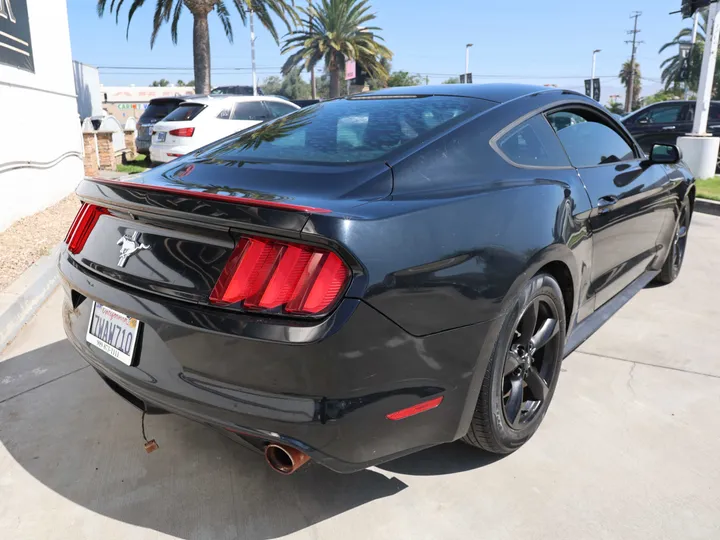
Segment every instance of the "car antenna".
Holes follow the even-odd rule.
[[[147,411],[143,410],[141,419],[141,423],[142,435],[145,442],[144,445],[145,450],[148,454],[153,452],[159,448],[159,446],[155,440],[155,439],[148,440],[146,436],[145,429],[145,417]]]

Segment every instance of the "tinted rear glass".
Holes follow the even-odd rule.
[[[163,118],[178,107],[180,102],[176,101],[165,101],[167,102],[150,103],[141,116],[139,120],[141,123],[153,120],[157,121]]]
[[[164,118],[164,121],[189,121],[195,118],[206,106],[199,104],[186,103],[181,105]]]
[[[448,96],[371,99],[344,99],[327,102],[297,111],[258,128],[243,132],[235,138],[211,149],[209,153],[215,157],[254,160],[329,163],[350,163],[383,159],[391,153],[414,144],[494,105],[485,100]]]

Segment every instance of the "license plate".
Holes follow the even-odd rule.
[[[86,337],[87,342],[93,345],[127,365],[131,365],[139,326],[139,321],[103,305],[94,302]]]
[[[166,132],[158,132],[157,135],[157,142],[165,142],[166,138]]]

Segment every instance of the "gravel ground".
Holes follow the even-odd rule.
[[[0,233],[0,292],[16,279],[30,266],[41,257],[49,254],[53,247],[64,239],[66,233],[75,216],[80,205],[79,201],[75,194],[71,194],[54,205],[42,211],[15,222],[11,227]]]

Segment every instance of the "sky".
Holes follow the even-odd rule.
[[[466,43],[473,43],[470,53],[470,67],[475,83],[507,81],[534,84],[555,84],[563,88],[584,90],[583,80],[590,77],[593,50],[598,48],[596,75],[601,78],[602,102],[606,103],[612,94],[625,95],[617,76],[622,64],[631,55],[631,45],[625,43],[633,26],[632,11],[642,11],[637,25],[640,30],[637,60],[643,76],[643,97],[660,90],[660,62],[672,53],[658,54],[659,48],[692,22],[672,13],[680,8],[681,0],[444,0],[370,0],[386,45],[394,52],[392,69],[421,74],[433,85],[464,72]],[[126,0],[117,25],[113,14],[98,18],[95,0],[67,0],[73,59],[100,67],[101,84],[146,86],[156,79],[165,78],[173,82],[192,79],[192,15],[185,9],[180,21],[178,45],[173,45],[168,24],[161,30],[153,49],[149,48],[155,0],[148,0],[135,14],[126,40],[127,7],[132,0]],[[212,84],[251,84],[250,34],[235,11],[234,18],[235,44],[228,43],[216,14],[210,14]],[[279,72],[284,61],[279,45],[256,21],[256,59],[259,80]],[[226,0],[232,14],[232,1]]]

